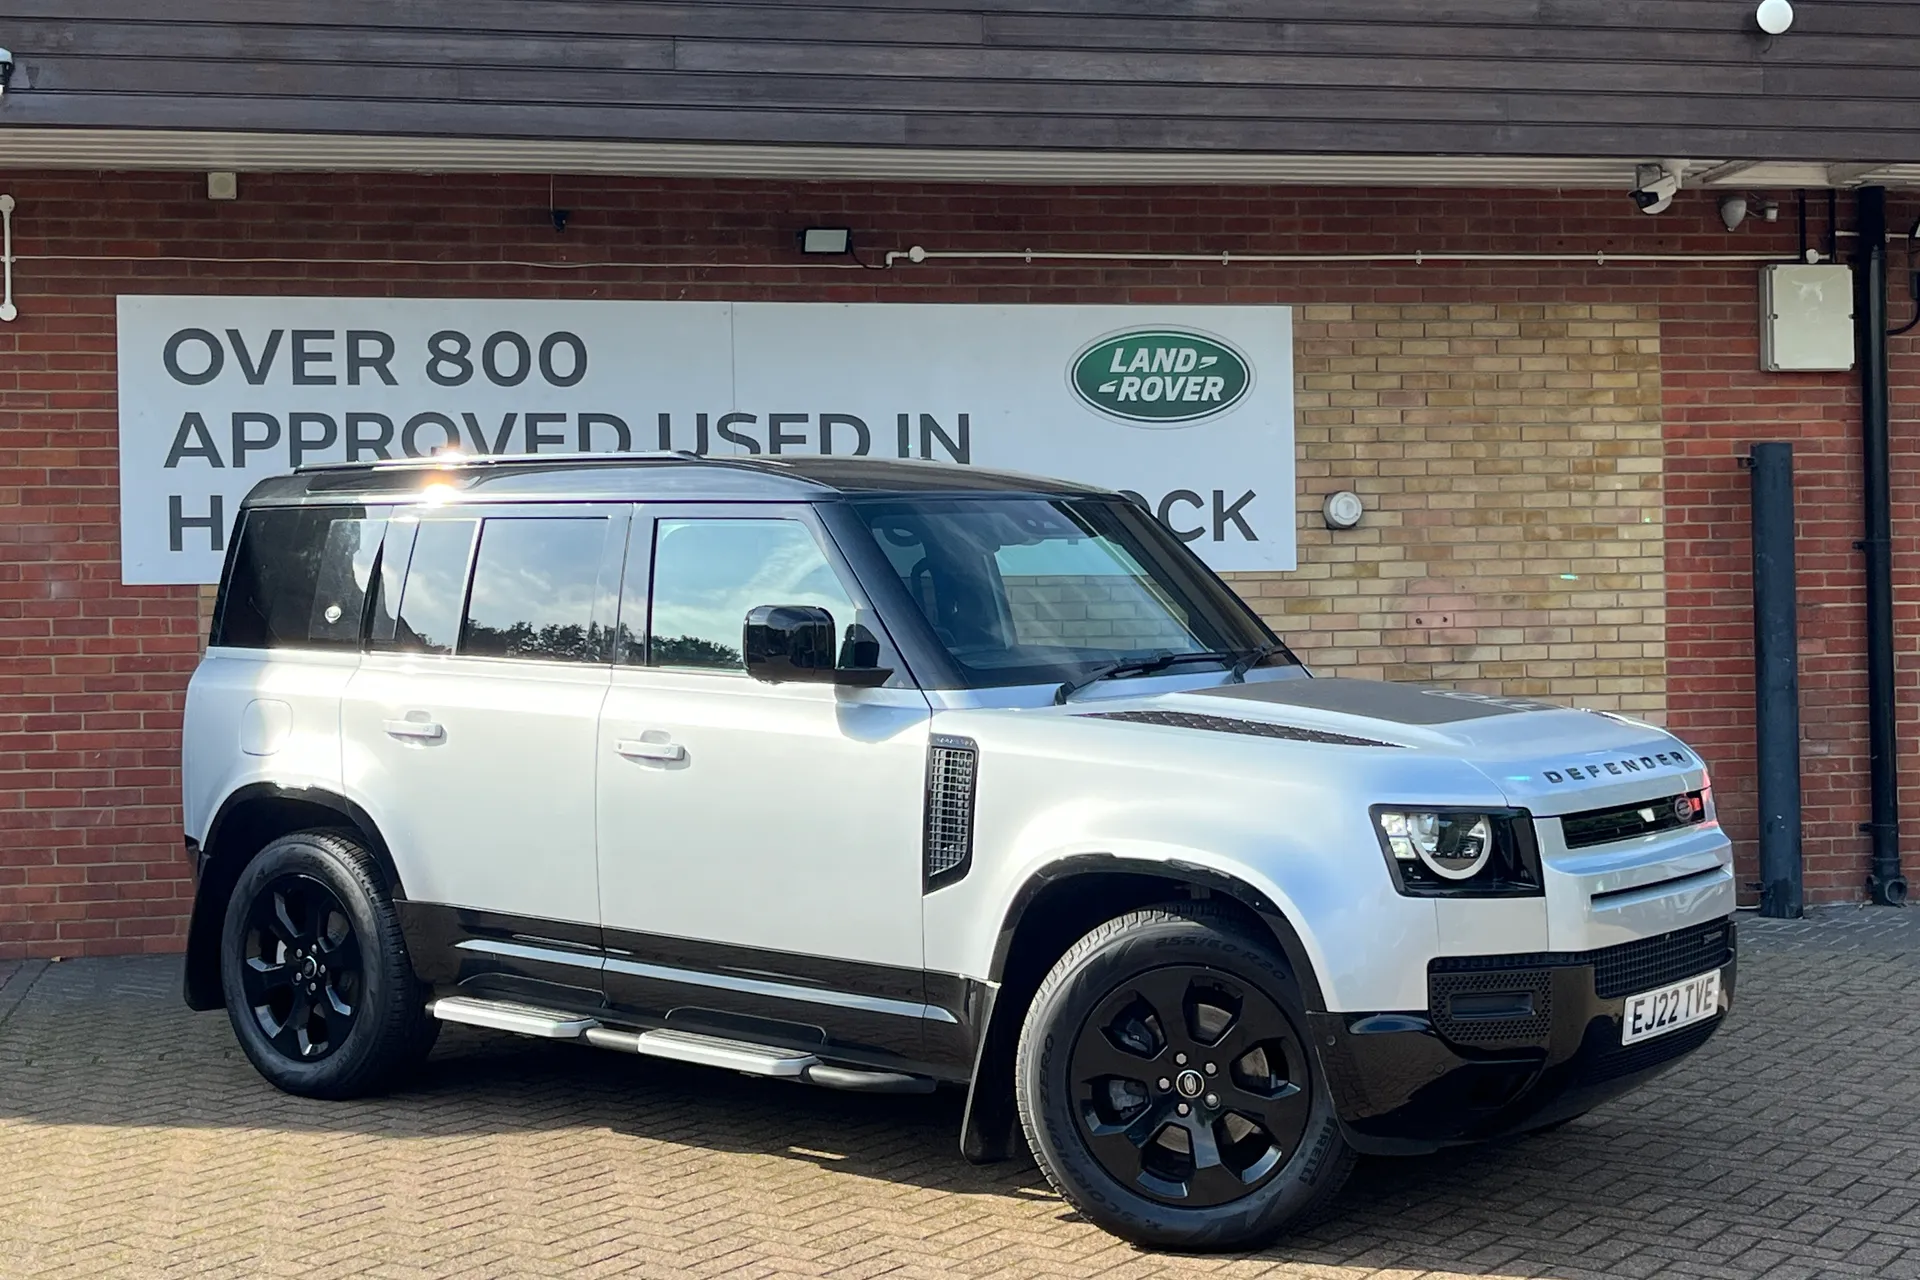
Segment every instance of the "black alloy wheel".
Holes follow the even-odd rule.
[[[1357,1159],[1344,1138],[1321,1063],[1306,1038],[1307,1008],[1302,979],[1263,924],[1228,905],[1202,901],[1143,908],[1105,922],[1070,947],[1045,977],[1025,1012],[1014,1064],[1015,1099],[1027,1142],[1051,1185],[1092,1223],[1136,1244],[1187,1250],[1244,1250],[1324,1215]]]
[[[222,993],[237,1040],[256,1070],[282,1090],[307,1097],[348,1098],[379,1092],[404,1077],[428,1055],[440,1024],[425,1011],[429,992],[414,973],[387,877],[377,859],[353,832],[315,830],[290,833],[269,843],[240,870],[227,902],[220,943]]]
[[[1148,971],[1115,989],[1085,1020],[1073,1049],[1070,1069],[1084,1139],[1101,1167],[1119,1183],[1169,1205],[1215,1207],[1240,1199],[1269,1179],[1301,1146],[1310,1117],[1306,1048],[1274,1000],[1252,985],[1209,967],[1178,965]]]
[[[364,987],[360,944],[344,905],[327,886],[307,874],[281,874],[260,889],[247,914],[241,983],[249,1010],[265,1038],[281,1055],[300,1062],[318,1062],[341,1047],[355,1024]]]

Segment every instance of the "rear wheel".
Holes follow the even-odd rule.
[[[1016,1061],[1016,1090],[1027,1138],[1050,1181],[1084,1216],[1117,1235],[1141,1244],[1198,1250],[1250,1248],[1317,1214],[1336,1194],[1355,1160],[1338,1131],[1327,1090],[1305,1036],[1304,1004],[1296,979],[1272,947],[1217,907],[1185,905],[1134,912],[1101,926],[1069,950],[1044,981],[1027,1014]]]
[[[394,908],[375,859],[355,839],[338,832],[308,831],[285,836],[268,845],[243,871],[229,901],[222,934],[221,976],[226,1005],[240,1046],[261,1074],[284,1091],[313,1097],[342,1098],[378,1091],[419,1063],[431,1046],[438,1024],[424,1012],[425,993],[414,976]]]

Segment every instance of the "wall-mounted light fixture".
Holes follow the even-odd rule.
[[[1762,31],[1771,36],[1776,36],[1784,33],[1793,25],[1794,13],[1790,0],[1762,0],[1757,9],[1755,17],[1758,25]]]
[[[6,89],[10,84],[14,69],[14,59],[9,49],[0,48],[0,95],[3,95]]]
[[[1738,230],[1751,214],[1756,214],[1764,222],[1778,222],[1779,206],[1776,202],[1735,193],[1723,196],[1718,204],[1719,213],[1728,231]]]
[[[852,253],[851,230],[843,227],[807,227],[798,232],[797,240],[800,251],[805,254],[816,255],[846,255]]]
[[[1323,517],[1327,528],[1335,530],[1347,530],[1358,526],[1364,516],[1364,504],[1356,492],[1343,490],[1327,496],[1323,504]]]

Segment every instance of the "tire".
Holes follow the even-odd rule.
[[[377,863],[359,841],[340,831],[304,831],[284,836],[267,845],[243,870],[228,901],[221,937],[221,984],[230,1020],[243,1051],[259,1072],[279,1089],[302,1096],[338,1099],[376,1093],[398,1081],[426,1058],[439,1026],[425,1011],[426,993],[414,974],[394,907]]]
[[[1202,902],[1145,909],[1107,922],[1072,946],[1046,977],[1027,1012],[1015,1060],[1016,1103],[1029,1144],[1052,1186],[1085,1217],[1115,1235],[1141,1245],[1195,1251],[1251,1249],[1324,1213],[1358,1158],[1340,1135],[1329,1091],[1308,1037],[1302,990],[1283,957],[1222,909]]]

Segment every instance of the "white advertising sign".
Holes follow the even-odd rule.
[[[1295,564],[1291,312],[1285,307],[1147,307],[121,296],[118,313],[123,578],[129,584],[215,583],[238,503],[257,481],[304,463],[422,456],[452,445],[467,453],[516,455],[659,450],[770,456],[837,454],[957,461],[1127,490],[1220,570],[1291,569]]]

